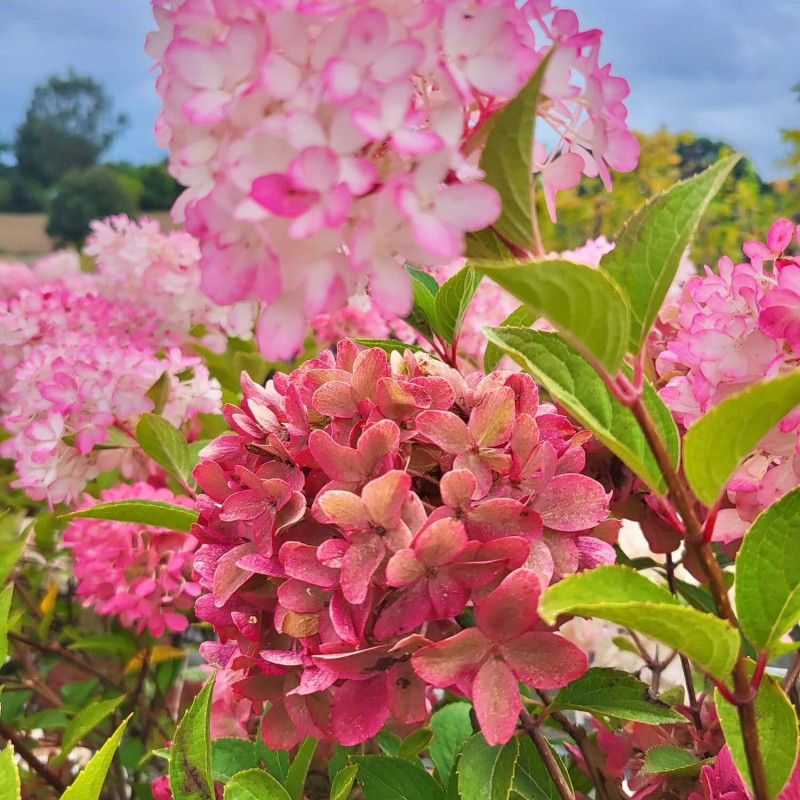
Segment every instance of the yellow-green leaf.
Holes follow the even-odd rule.
[[[169,772],[170,786],[175,800],[214,800],[215,796],[212,779],[210,735],[210,708],[215,676],[211,676],[184,715],[176,730],[170,753]]]
[[[196,511],[183,507],[159,501],[139,500],[124,500],[96,504],[81,510],[64,515],[60,518],[67,520],[74,518],[91,518],[140,523],[182,532],[189,532],[191,525],[197,521],[198,515]]]

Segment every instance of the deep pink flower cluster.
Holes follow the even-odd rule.
[[[728,256],[720,259],[717,273],[706,267],[706,275],[693,277],[686,283],[680,303],[662,310],[659,328],[654,344],[657,371],[666,385],[659,392],[679,422],[688,427],[719,401],[759,380],[796,369],[800,360],[800,258],[786,254],[796,236],[800,243],[800,230],[789,220],[779,220],[770,227],[766,243],[746,242],[743,249],[749,260],[735,264]],[[716,522],[714,537],[723,542],[740,538],[760,511],[800,483],[800,414],[796,410],[765,438],[735,474],[728,486],[728,496],[736,509],[723,509]]]
[[[365,285],[384,317],[405,316],[411,307],[411,290],[403,259],[425,267],[444,264],[464,253],[464,234],[494,222],[501,208],[497,192],[479,181],[478,159],[484,125],[521,88],[552,44],[558,45],[543,86],[538,118],[554,131],[555,144],[549,151],[538,141],[533,158],[552,215],[556,190],[576,186],[582,174],[600,177],[610,187],[610,170],[631,171],[638,160],[638,143],[626,126],[628,84],[599,62],[600,30],[581,31],[575,13],[552,6],[551,0],[423,0],[417,3],[340,0],[296,4],[279,0],[229,0],[223,3],[153,0],[158,30],[149,36],[147,48],[161,70],[156,86],[164,104],[157,126],[158,141],[171,150],[171,172],[188,188],[173,212],[202,243],[203,289],[220,304],[253,297],[263,304],[258,341],[266,357],[289,358],[300,348],[307,318],[339,308]]]
[[[25,262],[0,262],[0,302],[14,298],[24,289],[32,289],[42,283],[60,281],[64,283],[79,279],[81,268],[79,255],[75,251],[65,250],[51,253],[36,260],[30,267]]]
[[[198,499],[200,517],[194,533],[203,543],[195,562],[196,576],[206,592],[197,602],[196,615],[212,623],[221,641],[202,646],[209,662],[236,673],[235,690],[255,701],[271,701],[263,732],[270,747],[290,747],[306,734],[355,744],[377,733],[390,714],[405,723],[418,722],[428,714],[428,687],[447,687],[472,697],[487,740],[504,741],[513,733],[520,707],[517,679],[545,688],[563,685],[585,670],[586,655],[537,619],[537,598],[543,589],[566,574],[613,560],[617,523],[608,521],[608,498],[599,483],[583,475],[585,432],[578,432],[552,405],[540,403],[531,377],[509,372],[463,375],[425,354],[392,355],[341,341],[335,356],[327,351],[289,374],[278,373],[262,388],[243,375],[244,402],[224,410],[232,431],[205,448],[194,474],[204,493]],[[473,611],[475,627],[465,620]]]
[[[161,637],[165,631],[182,632],[188,625],[188,617],[181,611],[189,611],[201,590],[199,585],[191,580],[192,563],[197,542],[191,535],[153,526],[94,519],[75,518],[63,533],[63,545],[71,549],[74,575],[78,582],[77,593],[97,614],[116,616],[125,627],[134,627],[139,634],[146,629],[153,637]],[[176,496],[167,489],[140,482],[132,485],[122,484],[102,492],[100,498],[104,502],[138,499],[191,507],[194,502],[185,496]],[[98,501],[87,495],[81,509],[93,505]]]

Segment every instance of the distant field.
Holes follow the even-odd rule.
[[[46,214],[0,214],[0,260],[7,260],[11,257],[22,259],[27,259],[49,252],[52,248],[52,243],[45,231],[47,219]],[[169,218],[169,212],[151,212],[147,216],[158,219],[166,230],[173,227]]]

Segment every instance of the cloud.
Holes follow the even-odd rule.
[[[729,142],[747,152],[765,177],[776,175],[775,161],[783,156],[779,129],[800,126],[800,107],[790,89],[800,78],[800,66],[794,56],[800,23],[800,2],[793,0],[619,0],[563,0],[564,6],[577,10],[583,26],[604,29],[603,58],[631,83],[630,122],[635,128],[650,132],[665,124],[671,131],[690,131]],[[108,155],[139,162],[160,157],[151,132],[159,107],[149,61],[143,50],[144,37],[153,24],[149,4],[144,0],[3,0],[3,24],[1,31],[0,140],[10,138],[23,115],[34,85],[71,65],[103,82],[114,97],[117,109],[130,115],[131,125]]]

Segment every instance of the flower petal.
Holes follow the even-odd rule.
[[[538,620],[538,604],[540,589],[538,578],[533,571],[519,568],[506,577],[501,584],[476,606],[475,614],[478,627],[492,642],[504,642],[517,637],[534,626]]]
[[[518,679],[533,686],[545,689],[561,687],[581,676],[587,669],[587,655],[576,645],[555,633],[534,631],[526,633],[502,645],[501,651],[505,660]]]

